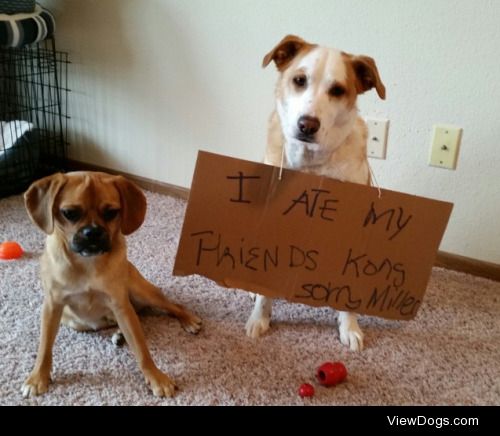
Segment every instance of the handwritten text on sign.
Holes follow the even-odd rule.
[[[382,189],[380,199],[378,189],[289,170],[284,171],[282,181],[278,180],[278,168],[200,151],[174,268],[174,275],[201,274],[227,287],[238,288],[316,306],[324,306],[394,319],[410,319],[415,316],[422,300],[439,245],[452,209],[452,204]]]

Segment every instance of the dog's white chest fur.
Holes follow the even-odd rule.
[[[114,314],[109,308],[109,299],[104,293],[88,289],[87,291],[68,294],[64,299],[67,305],[64,310],[63,323],[64,323],[77,330],[99,329],[116,325]]]
[[[317,144],[313,144],[296,141],[291,141],[286,143],[286,149],[287,167],[300,169],[306,167],[315,166],[319,163],[322,163],[328,160],[332,151]]]

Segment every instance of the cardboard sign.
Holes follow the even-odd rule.
[[[173,273],[180,276],[195,274],[203,275],[226,287],[243,289],[269,296],[316,306],[330,306],[338,309],[389,318],[406,320],[414,318],[421,304],[438,248],[446,227],[453,204],[381,189],[380,199],[378,189],[357,184],[341,182],[328,178],[290,170],[283,170],[282,180],[278,179],[279,169],[271,166],[227,157],[205,152],[199,152],[188,205]]]

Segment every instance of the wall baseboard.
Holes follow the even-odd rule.
[[[500,281],[500,265],[441,251],[437,254],[435,265],[439,267],[483,277],[497,281]],[[106,172],[112,174],[120,174],[132,181],[142,188],[149,191],[185,199],[189,199],[189,189],[180,187],[127,173],[79,161],[68,160],[68,169],[72,170],[99,171]]]
[[[105,172],[110,174],[121,175],[132,181],[142,188],[149,191],[166,195],[182,198],[187,200],[189,196],[189,189],[143,177],[112,169],[92,164],[74,160],[68,160],[67,165],[69,171],[96,171]]]
[[[441,251],[439,251],[436,260],[435,265],[441,267],[452,270],[466,273],[486,278],[497,281],[500,281],[500,265],[454,254]]]

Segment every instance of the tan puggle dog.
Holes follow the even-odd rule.
[[[264,68],[273,61],[280,73],[276,88],[276,109],[270,118],[267,146],[264,163],[284,167],[355,183],[370,184],[370,177],[366,148],[367,138],[367,127],[358,113],[356,103],[358,95],[374,88],[381,99],[385,99],[385,87],[381,80],[374,60],[367,56],[356,56],[331,48],[309,43],[294,35],[288,35],[275,46],[263,59]],[[271,316],[271,299],[258,294],[253,311],[246,325],[247,335],[256,338],[269,329]],[[341,311],[339,315],[339,334],[341,342],[349,346],[352,351],[363,350],[363,334],[357,322],[357,314]]]
[[[146,280],[127,259],[125,235],[129,235],[140,227],[144,220],[146,209],[146,198],[138,187],[123,177],[94,172],[77,172],[50,176],[33,183],[25,194],[25,204],[32,221],[47,234],[45,250],[41,258],[41,277],[44,290],[44,299],[42,311],[40,344],[34,368],[22,387],[24,397],[46,393],[49,384],[52,361],[52,348],[61,322],[79,331],[94,330],[118,325],[126,340],[135,355],[147,382],[156,396],[172,396],[176,387],[173,381],[157,368],[148,350],[136,310],[146,307],[156,308],[177,317],[185,330],[194,334],[200,330],[201,322],[199,318],[182,307],[169,301],[158,288]]]

